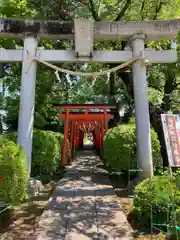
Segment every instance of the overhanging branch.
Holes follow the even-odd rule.
[[[143,0],[141,5],[141,9],[140,12],[142,12],[143,11],[145,6],[145,1],[147,0]]]
[[[119,21],[124,15],[126,11],[130,5],[131,4],[131,0],[126,0],[126,2],[123,8],[116,17],[115,20],[115,21]]]
[[[180,104],[180,101],[178,101],[174,99],[172,99],[172,102],[178,104]]]
[[[156,5],[156,9],[155,14],[153,18],[153,20],[156,20],[157,18],[158,13],[160,12],[163,6],[163,2],[161,0],[159,4],[160,5]]]
[[[175,83],[175,87],[176,87],[180,86],[180,81],[179,83]]]
[[[96,10],[95,11],[95,6],[93,0],[89,0],[89,8],[95,21],[100,21],[100,19]]]
[[[161,92],[163,92],[163,86],[156,86],[149,84],[148,87],[150,87]]]
[[[145,1],[147,0],[143,0],[141,6],[140,12],[142,21],[144,17],[143,14],[144,9],[145,5]]]

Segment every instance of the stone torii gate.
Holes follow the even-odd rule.
[[[177,62],[177,56],[176,51],[172,50],[168,51],[160,51],[146,50],[144,47],[145,42],[150,40],[171,39],[175,37],[180,29],[180,19],[161,21],[129,22],[93,22],[89,20],[77,20],[73,23],[62,23],[59,21],[44,21],[16,19],[0,19],[0,37],[22,38],[24,41],[24,49],[7,50],[0,49],[0,62],[22,62],[22,67],[21,90],[18,129],[18,143],[22,146],[26,153],[27,157],[27,167],[30,175],[31,167],[32,134],[34,119],[35,85],[36,85],[36,68],[37,62],[33,61],[29,64],[31,59],[34,57],[44,61],[53,62],[98,62],[119,63],[124,62],[134,57],[142,56],[147,59],[152,63],[160,63]],[[146,73],[146,66],[137,61],[133,63],[133,78],[135,102],[137,139],[138,153],[138,160],[139,166],[142,170],[143,177],[147,177],[153,174],[150,134],[150,129],[147,80]],[[93,42],[98,39],[101,40],[114,39],[120,39],[128,40],[133,50],[127,51],[93,51]],[[75,51],[49,50],[43,50],[38,47],[39,39],[52,39],[56,40],[63,39],[68,39],[75,40]]]

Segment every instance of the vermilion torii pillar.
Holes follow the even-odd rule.
[[[22,146],[26,153],[27,157],[27,167],[30,175],[32,140],[32,130],[34,122],[34,105],[36,77],[36,62],[31,62],[32,58],[37,58],[41,60],[52,62],[90,62],[113,63],[121,63],[130,59],[140,53],[152,63],[165,63],[177,61],[177,54],[175,50],[163,51],[151,51],[144,49],[143,45],[145,41],[166,39],[173,39],[177,34],[180,29],[180,19],[160,21],[112,22],[94,22],[87,20],[75,20],[75,23],[63,23],[59,21],[48,21],[21,19],[0,19],[0,37],[5,37],[20,38],[24,39],[24,49],[16,49],[10,50],[0,49],[0,62],[23,62],[22,72],[21,91],[19,116],[18,137],[18,143]],[[133,70],[134,94],[135,95],[138,156],[139,167],[142,168],[143,177],[149,177],[152,173],[152,163],[149,127],[148,99],[146,78],[145,73],[147,69],[139,64],[141,63],[133,63]],[[105,40],[110,39],[114,40],[118,39],[128,40],[131,36],[132,51],[93,51],[93,46],[94,40]],[[75,50],[71,51],[51,50],[43,50],[38,47],[38,40],[50,39],[54,40],[65,39],[75,40]],[[137,35],[143,36],[138,38]]]

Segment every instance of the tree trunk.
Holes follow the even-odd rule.
[[[160,148],[162,159],[163,157],[163,166],[165,167],[169,165],[168,163],[168,159],[166,147],[165,142],[163,130],[162,125],[161,118],[161,114],[165,113],[165,111],[161,108],[154,107],[150,102],[149,106],[150,110],[150,122],[152,126],[156,132],[158,136],[159,142],[160,140],[161,150]]]
[[[113,73],[112,72],[110,76],[109,89],[110,87],[109,94],[109,98],[108,100],[109,104],[116,105],[116,109],[112,109],[111,112],[113,115],[113,120],[112,118],[109,122],[109,128],[113,128],[113,127],[117,126],[120,121],[120,117],[119,112],[118,103],[116,101],[115,97],[116,93],[115,78],[115,74]],[[114,67],[114,64],[110,66],[111,68]]]

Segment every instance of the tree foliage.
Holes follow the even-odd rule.
[[[56,117],[57,111],[52,104],[73,103],[86,103],[97,102],[104,103],[109,102],[117,105],[116,111],[114,112],[115,120],[112,126],[116,125],[122,120],[118,114],[122,107],[125,111],[125,116],[123,121],[127,122],[134,113],[134,99],[131,66],[124,71],[119,71],[115,74],[111,74],[110,79],[106,76],[99,77],[95,79],[80,77],[76,78],[59,73],[58,79],[52,70],[40,65],[38,69],[36,89],[35,120],[35,127],[40,129],[49,130],[62,131],[62,122]],[[119,21],[167,19],[180,17],[180,0],[137,0],[80,0],[76,1],[62,0],[53,0],[49,1],[45,0],[25,0],[21,1],[9,0],[1,0],[0,11],[2,17],[30,18],[43,19],[54,19],[66,21],[71,21],[75,18],[91,18],[97,21],[104,20]],[[159,119],[160,113],[164,113],[168,111],[179,112],[179,81],[180,76],[177,64],[157,64],[148,69],[149,75],[148,79],[151,123],[158,135],[161,145],[164,146],[162,132]],[[9,130],[17,130],[21,71],[21,64],[4,64],[4,77],[0,78],[3,85],[3,92],[1,95],[2,109],[6,114],[0,117],[7,126]],[[87,64],[74,64],[60,63],[59,66],[73,70],[90,71],[97,71],[114,67],[114,64],[99,64],[95,63]],[[127,46],[127,42],[121,41],[96,41],[94,48],[97,50],[123,50]],[[60,40],[56,41],[43,41],[40,42],[40,46],[46,49],[73,49],[73,42]],[[13,49],[23,46],[23,41],[1,38],[0,45],[2,48]],[[153,41],[146,44],[146,47],[150,47],[158,50],[171,49],[171,41]],[[179,55],[180,42],[178,35],[177,40],[177,50]],[[162,146],[162,153],[165,151]]]
[[[0,138],[0,145],[1,149],[0,154],[0,175],[2,179],[1,185],[0,188],[0,199],[5,202],[15,204],[20,202],[27,198],[27,185],[28,175],[26,167],[26,156],[23,150],[12,141],[8,141],[7,139]]]

